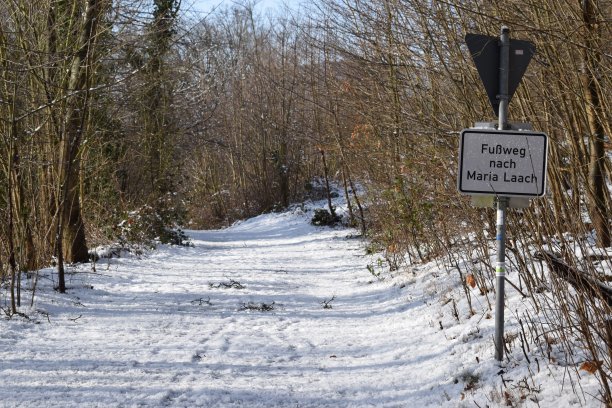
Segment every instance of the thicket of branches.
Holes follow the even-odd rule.
[[[420,262],[445,256],[461,277],[469,304],[471,295],[465,277],[471,275],[488,303],[495,281],[491,240],[496,236],[493,211],[473,208],[468,199],[456,196],[457,131],[492,117],[491,109],[463,40],[467,31],[497,36],[502,25],[512,27],[514,37],[534,41],[538,52],[510,106],[510,121],[531,123],[535,129],[544,131],[550,136],[549,169],[549,196],[533,202],[529,209],[512,212],[508,223],[512,270],[518,274],[518,287],[545,322],[522,315],[523,320],[533,322],[531,341],[543,350],[558,347],[569,365],[587,360],[594,363],[602,385],[602,401],[612,402],[609,385],[612,362],[612,337],[609,275],[603,275],[612,266],[608,253],[599,249],[610,247],[608,183],[611,168],[606,154],[610,124],[611,2],[603,1],[562,2],[532,1],[509,2],[437,1],[426,4],[419,1],[371,1],[330,2],[322,6],[319,24],[337,40],[324,44],[342,57],[341,72],[338,76],[338,93],[347,92],[340,100],[344,126],[339,136],[349,148],[347,166],[352,177],[364,182],[368,192],[368,220],[371,234],[382,246],[392,268],[405,261]],[[572,279],[569,275],[586,276],[589,280]]]
[[[472,273],[484,296],[495,288],[490,244],[495,229],[492,210],[475,208],[456,192],[458,132],[478,121],[495,119],[463,39],[469,31],[497,36],[502,25],[510,26],[513,37],[535,42],[538,52],[510,105],[510,121],[527,122],[549,135],[549,195],[509,215],[509,252],[523,292],[547,318],[545,333],[531,340],[563,345],[569,358],[577,344],[597,366],[604,400],[611,401],[609,383],[612,370],[612,309],[604,292],[570,284],[561,275],[544,273],[551,261],[534,253],[555,252],[564,263],[600,283],[612,264],[607,252],[597,249],[610,246],[608,181],[611,169],[607,154],[610,127],[611,9],[610,0],[433,1],[403,0],[321,0],[283,17],[256,15],[252,4],[238,5],[200,17],[181,10],[179,0],[43,0],[36,2],[9,0],[0,3],[0,211],[0,266],[12,313],[19,311],[21,275],[55,262],[58,267],[58,289],[64,291],[63,262],[87,262],[89,246],[121,240],[146,239],[179,242],[174,226],[210,227],[226,225],[234,220],[285,207],[311,192],[314,177],[333,177],[343,186],[352,222],[379,244],[393,267],[445,256],[463,274]],[[363,187],[364,195],[356,195],[356,184]]]

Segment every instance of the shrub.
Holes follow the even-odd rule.
[[[149,205],[145,205],[134,211],[129,212],[125,218],[117,225],[118,240],[121,245],[126,247],[132,244],[141,244],[153,247],[157,243],[186,246],[190,245],[188,237],[179,226],[182,222],[184,217],[184,212],[180,207],[173,205],[173,200],[169,199],[160,198],[157,203],[156,209]]]
[[[335,225],[339,222],[341,218],[335,214],[330,213],[327,209],[319,208],[321,209],[315,209],[313,218],[311,219],[311,223],[316,226],[331,226]]]

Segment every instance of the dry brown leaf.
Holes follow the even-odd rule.
[[[466,283],[473,288],[477,287],[476,286],[476,281],[473,275],[472,274],[468,274],[466,277]]]
[[[586,361],[581,364],[580,369],[586,371],[591,374],[594,374],[598,369],[601,364],[601,362],[593,361]]]

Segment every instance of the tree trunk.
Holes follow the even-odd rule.
[[[11,312],[13,314],[17,313],[15,292],[16,272],[17,267],[15,257],[14,228],[14,214],[12,194],[13,184],[11,174],[13,170],[14,162],[14,134],[11,134],[11,140],[10,144],[11,148],[9,153],[8,168],[8,208],[8,236],[9,240],[8,244],[9,248],[9,264],[11,275],[10,290]],[[15,128],[15,122],[13,117],[11,131],[14,132]]]
[[[58,259],[70,262],[89,262],[89,257],[81,211],[79,189],[80,149],[87,118],[89,95],[89,89],[93,79],[92,64],[97,25],[101,12],[102,0],[86,0],[81,14],[73,14],[73,18],[83,18],[78,40],[78,47],[72,59],[70,67],[70,75],[67,92],[72,95],[68,102],[67,112],[64,118],[63,131],[61,136],[60,149],[59,178],[60,186],[59,219],[60,227],[58,231],[58,239],[62,241],[60,247],[63,256]]]
[[[279,177],[279,184],[281,196],[281,205],[286,209],[289,205],[289,172],[287,160],[287,143],[286,141],[287,137],[286,132],[283,132],[280,148],[277,167],[278,167]]]
[[[597,246],[602,247],[609,247],[611,243],[611,236],[608,215],[608,193],[605,181],[605,153],[604,140],[603,113],[597,87],[598,74],[601,70],[600,66],[599,39],[600,35],[597,23],[595,0],[583,0],[583,18],[587,32],[585,34],[584,65],[583,79],[584,83],[587,115],[589,124],[591,146],[590,150],[589,171],[589,185],[588,192],[590,216],[597,235]]]
[[[322,161],[324,172],[325,183],[327,196],[328,205],[331,216],[334,218],[336,217],[335,209],[333,205],[332,206],[331,191],[329,183],[328,170],[328,169],[325,156],[325,151],[321,148],[320,151],[322,157]]]
[[[86,241],[84,224],[82,219],[79,195],[78,169],[80,164],[78,158],[74,158],[70,167],[70,171],[66,174],[65,183],[65,196],[62,208],[63,214],[61,218],[63,222],[61,239],[62,239],[63,256],[66,261],[71,263],[80,262],[88,262],[89,258],[88,249]]]

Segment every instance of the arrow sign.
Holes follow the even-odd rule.
[[[499,38],[495,37],[477,34],[468,34],[464,37],[486,91],[496,117],[499,115],[499,87],[500,53]],[[536,50],[535,46],[532,42],[520,40],[510,39],[510,46],[509,70],[508,91],[508,99],[510,100],[515,92]]]

